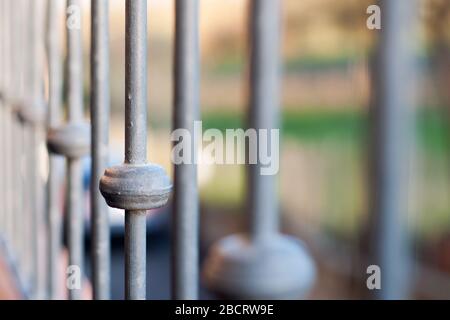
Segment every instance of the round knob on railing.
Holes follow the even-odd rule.
[[[204,271],[204,279],[208,287],[213,291],[226,298],[251,299],[294,299],[303,297],[313,285],[316,274],[315,264],[302,243],[293,237],[275,234],[261,242],[256,242],[247,235],[241,234],[226,237],[212,247],[211,252],[205,262]]]
[[[50,129],[47,135],[47,141],[48,149],[53,153],[65,156],[69,158],[79,158],[89,153],[90,151],[90,127],[86,122],[73,123],[69,123],[58,128],[54,129]]]
[[[47,110],[47,106],[44,100],[24,100],[15,104],[15,110],[20,120],[25,123],[29,123],[35,125],[41,125],[45,123],[47,114],[46,115]]]
[[[108,205],[111,207],[128,210],[147,210],[162,207],[167,203],[172,187],[169,179],[165,171],[161,166],[154,164],[123,164],[106,169],[104,174],[100,181],[100,190]]]

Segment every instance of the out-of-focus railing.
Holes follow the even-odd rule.
[[[85,202],[82,186],[82,157],[91,154],[91,238],[93,299],[109,299],[111,294],[109,221],[107,205],[125,210],[125,299],[146,299],[146,216],[148,210],[166,205],[172,191],[171,181],[161,166],[147,163],[147,0],[126,0],[125,115],[125,147],[123,164],[108,168],[109,105],[109,67],[108,0],[91,0],[90,128],[84,112],[82,41],[82,0],[68,0],[64,9],[60,0],[0,0],[0,149],[4,153],[0,158],[0,252],[9,265],[22,298],[40,299],[85,298],[84,237]],[[415,102],[403,93],[411,91],[411,83],[402,79],[414,79],[407,34],[412,22],[410,10],[416,8],[407,0],[385,1],[380,2],[385,16],[377,51],[378,67],[374,68],[373,141],[372,211],[373,225],[373,263],[382,266],[386,284],[379,298],[404,298],[409,290],[404,282],[404,268],[392,261],[408,252],[399,222],[404,161],[409,125],[407,110]],[[212,247],[206,259],[203,270],[204,283],[220,296],[231,298],[265,299],[306,297],[316,277],[315,265],[303,242],[279,233],[276,175],[260,175],[261,162],[246,165],[250,228],[247,233],[226,237]],[[248,128],[269,130],[278,128],[281,84],[281,0],[249,0],[248,20],[249,48],[249,73]],[[176,164],[174,168],[172,287],[174,299],[197,299],[199,290],[199,207],[196,164]],[[174,107],[173,128],[194,131],[194,121],[199,119],[200,65],[198,0],[176,0],[175,7]],[[62,189],[61,171],[65,159],[67,185],[63,204],[59,196]],[[63,233],[67,240],[68,263],[65,270],[60,269],[63,259]],[[64,33],[66,37],[66,68],[63,74],[63,51],[59,40]],[[65,26],[59,23],[65,11]],[[65,283],[67,293],[60,292]],[[67,90],[63,96],[63,81]]]

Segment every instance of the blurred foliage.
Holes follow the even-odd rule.
[[[315,143],[324,139],[333,139],[336,143],[350,141],[357,144],[365,141],[367,131],[368,121],[367,114],[359,108],[353,107],[343,107],[338,110],[324,110],[318,107],[316,111],[311,108],[304,110],[287,110],[282,113],[282,134],[283,138],[292,138],[302,143],[309,142]],[[417,115],[417,120],[416,129],[418,141],[420,146],[430,152],[436,152],[441,153],[450,151],[450,126],[448,118],[442,116],[442,107],[429,107],[427,108],[421,108]],[[244,117],[240,114],[233,112],[222,112],[207,112],[202,115],[203,129],[214,128],[224,131],[228,129],[243,128],[245,123]]]

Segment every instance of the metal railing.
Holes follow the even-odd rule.
[[[1,206],[0,219],[1,251],[12,267],[23,299],[60,299],[66,296],[60,289],[65,281],[69,299],[83,299],[84,249],[83,226],[85,214],[81,158],[91,153],[91,196],[92,282],[94,299],[109,299],[111,294],[109,217],[107,205],[125,210],[125,299],[146,299],[146,215],[148,210],[164,206],[172,193],[171,181],[161,166],[147,162],[147,0],[126,0],[125,133],[124,164],[108,168],[109,112],[110,105],[109,68],[108,0],[91,0],[90,127],[85,120],[83,98],[82,22],[71,18],[81,19],[81,0],[67,0],[65,27],[59,24],[64,11],[60,0],[0,0],[0,113],[1,149],[5,153],[0,159]],[[275,175],[261,175],[259,162],[247,165],[249,233],[226,237],[212,247],[204,263],[203,277],[208,287],[221,296],[235,298],[288,298],[305,297],[313,284],[316,274],[315,265],[305,246],[296,239],[280,234],[278,223],[278,201]],[[382,2],[388,12],[386,28],[381,34],[378,56],[383,66],[375,75],[375,95],[381,99],[374,104],[374,149],[377,155],[373,163],[376,180],[372,206],[377,226],[374,237],[382,246],[375,250],[374,259],[380,262],[392,284],[398,283],[398,268],[390,263],[391,256],[408,251],[391,244],[402,244],[397,217],[402,209],[396,206],[398,194],[383,187],[387,184],[397,190],[402,178],[398,173],[402,155],[401,148],[406,127],[397,127],[403,114],[396,106],[406,104],[401,93],[408,90],[397,74],[411,71],[402,29],[395,31],[400,24],[395,18],[410,19],[405,10],[409,5],[407,0]],[[250,83],[248,128],[271,130],[279,128],[281,73],[280,53],[281,43],[281,0],[249,0],[249,85]],[[177,299],[197,299],[199,290],[199,205],[196,164],[174,165],[173,216],[172,298]],[[200,119],[199,106],[200,76],[198,0],[175,0],[175,40],[173,129],[194,130],[194,121]],[[63,228],[63,204],[60,200],[62,160],[66,161],[65,218],[68,227]],[[63,230],[67,238],[68,267],[62,275],[60,266],[63,247]],[[383,298],[404,297],[400,285],[383,290]],[[63,75],[63,53],[59,40],[65,29],[67,45],[66,71]],[[63,81],[67,82],[67,110],[63,109]],[[43,151],[47,131],[48,160]],[[48,96],[44,94],[48,78]]]

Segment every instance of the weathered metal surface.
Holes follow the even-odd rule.
[[[125,134],[125,161],[123,165],[107,169],[100,181],[100,189],[108,204],[125,210],[125,299],[145,299],[146,295],[146,210],[164,205],[167,200],[169,191],[171,187],[169,180],[162,168],[152,164],[146,164],[147,150],[147,0],[126,0],[126,71]]]
[[[62,157],[55,154],[49,153],[49,169],[47,189],[47,233],[48,253],[47,257],[48,271],[47,285],[48,295],[50,299],[60,299],[62,295],[61,291],[60,266],[60,261],[62,242],[62,225],[61,223],[62,217],[60,196],[61,180],[57,173],[64,165]],[[61,20],[64,6],[62,1],[58,0],[47,0],[47,56],[49,72],[49,96],[47,120],[47,125],[48,129],[57,128],[61,123],[62,89],[62,54],[61,41],[62,29],[59,23]]]
[[[128,164],[116,166],[106,169],[104,175],[101,179],[101,192],[109,206],[127,210],[144,210],[162,207],[167,203],[171,190],[171,185],[168,177],[163,168],[155,164],[148,165],[144,164]]]
[[[91,7],[91,102],[90,106],[91,114],[91,153],[92,157],[91,168],[91,205],[92,267],[93,299],[110,299],[110,237],[108,208],[99,191],[99,181],[108,163],[109,119],[110,101],[109,78],[109,20],[108,16],[109,0],[91,0]]]
[[[197,180],[197,164],[179,164],[174,166],[174,197],[172,233],[173,244],[172,263],[172,298],[177,299],[194,299],[198,298],[199,259],[198,255],[199,245],[199,206]],[[175,14],[176,23],[175,28],[174,95],[173,130],[181,128],[186,129],[194,136],[194,121],[199,120],[199,59],[198,0],[177,0]],[[194,146],[192,154],[197,152]]]
[[[375,297],[382,299],[402,299],[407,298],[410,290],[408,280],[411,270],[407,240],[406,225],[407,200],[408,180],[408,155],[411,144],[410,139],[413,135],[412,126],[412,117],[415,101],[414,49],[413,45],[417,18],[417,1],[399,0],[397,1],[380,1],[380,6],[383,13],[383,24],[379,34],[375,64],[373,68],[373,103],[371,111],[371,122],[372,126],[371,135],[371,175],[372,187],[370,193],[371,245],[372,255],[370,263],[380,266],[382,286],[380,290],[376,290]]]
[[[67,162],[68,166],[67,214],[68,224],[69,266],[77,266],[81,272],[81,277],[83,273],[83,223],[84,219],[83,200],[82,173],[81,155],[77,154],[78,157],[69,157]],[[83,68],[82,51],[82,36],[81,29],[82,21],[79,21],[79,28],[75,27],[66,27],[67,33],[67,57],[68,105],[69,125],[80,126],[78,127],[87,129],[73,135],[74,140],[78,134],[84,137],[82,143],[86,143],[86,131],[89,127],[83,122],[83,79],[82,72]],[[76,8],[79,10],[79,19],[81,19],[81,0],[67,0],[67,9]],[[69,298],[73,300],[81,299],[82,287],[69,289]],[[89,144],[85,150],[87,154],[89,150]],[[86,148],[84,144],[81,149]],[[88,137],[87,142],[91,141]],[[66,13],[71,14],[68,10]]]

